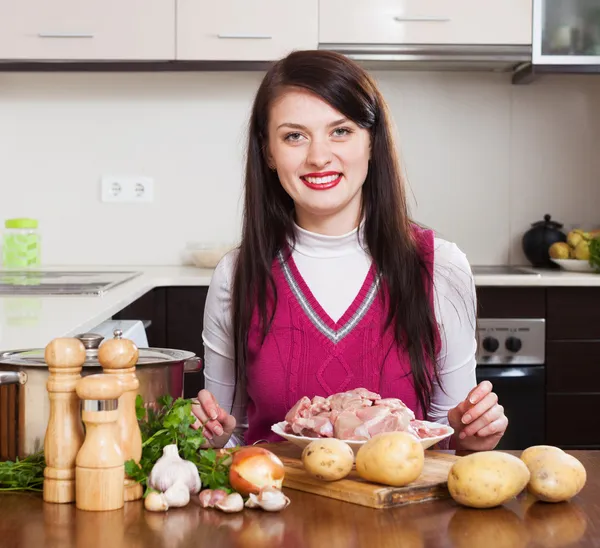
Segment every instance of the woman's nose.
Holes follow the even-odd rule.
[[[326,141],[316,140],[311,142],[306,159],[307,163],[319,168],[326,166],[331,162],[332,154],[330,145]]]

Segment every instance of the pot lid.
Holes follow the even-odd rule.
[[[139,356],[136,367],[147,365],[162,365],[186,360],[195,357],[195,353],[187,351],[174,349],[154,348],[138,348]],[[0,352],[0,365],[27,366],[40,366],[47,367],[44,357],[45,349],[26,349]],[[84,333],[74,336],[82,341],[86,350],[86,358],[83,367],[102,367],[98,361],[98,349],[104,339],[102,335],[91,333]],[[123,332],[118,329],[114,331],[114,338],[121,338]]]
[[[535,222],[530,225],[533,227],[538,227],[552,229],[560,229],[564,225],[556,221],[551,220],[551,215],[545,214],[543,220]]]

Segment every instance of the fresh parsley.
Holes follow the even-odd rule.
[[[229,466],[231,461],[229,452],[216,451],[212,449],[199,449],[206,441],[202,429],[193,430],[192,425],[197,421],[191,410],[192,402],[181,398],[174,399],[168,395],[157,399],[157,408],[145,407],[142,397],[138,395],[136,399],[136,414],[142,435],[142,455],[139,465],[132,460],[125,462],[125,471],[128,476],[142,484],[148,493],[149,489],[147,481],[153,466],[162,455],[163,449],[166,445],[177,444],[181,458],[192,462],[197,466],[203,487],[214,489],[222,489],[228,492],[232,492],[229,480]]]
[[[0,491],[30,491],[39,492],[43,491],[43,487],[45,462],[43,450],[20,459],[18,457],[13,461],[4,461],[0,462]]]

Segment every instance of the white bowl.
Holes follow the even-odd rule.
[[[595,272],[594,268],[588,263],[590,262],[586,260],[568,259],[550,259],[555,263],[561,266],[561,268],[567,271],[578,272]]]
[[[272,425],[271,430],[288,441],[303,449],[305,447],[311,442],[321,438],[308,437],[291,434],[285,432],[286,420]],[[447,429],[447,433],[446,434],[434,437],[419,439],[424,449],[428,449],[440,441],[452,435],[455,431],[449,426],[427,421],[421,421],[425,424],[429,426],[438,428],[443,427]],[[363,440],[342,440],[350,446],[356,455],[361,446],[367,441]]]
[[[233,245],[203,246],[196,245],[195,247],[190,247],[185,251],[194,265],[200,268],[215,268],[224,255],[225,255],[236,246]]]

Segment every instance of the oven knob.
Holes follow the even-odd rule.
[[[497,339],[493,337],[487,337],[483,339],[482,345],[483,349],[488,352],[492,353],[496,351],[499,347],[499,343]]]
[[[507,350],[514,353],[518,352],[522,347],[522,343],[520,339],[515,337],[510,337],[506,339],[505,346]]]

